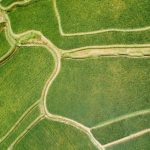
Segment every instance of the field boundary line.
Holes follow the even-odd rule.
[[[32,112],[33,109],[37,106],[38,106],[39,102],[39,100],[37,101],[28,108],[21,116],[17,121],[10,129],[2,138],[1,136],[0,143],[2,143],[12,132],[19,126],[20,122],[22,122],[27,115]]]
[[[18,6],[22,6],[30,3],[32,0],[24,0],[20,1],[14,2],[13,3],[5,7],[1,5],[0,6],[1,9],[5,11],[9,11],[14,7]]]
[[[13,150],[14,146],[19,143],[19,142],[30,130],[40,122],[43,118],[43,116],[39,116],[25,129],[11,144],[10,144],[8,148],[8,150]]]
[[[150,113],[150,109],[146,109],[148,110],[136,111],[136,112],[124,115],[121,116],[116,118],[102,123],[91,128],[90,127],[91,130],[103,127],[117,122],[131,118],[138,116],[145,115],[145,114],[149,114]]]
[[[128,136],[115,141],[109,143],[104,145],[102,145],[106,148],[116,145],[123,143],[130,140],[134,139],[143,135],[147,133],[150,133],[150,129],[147,129],[140,131],[136,133],[132,134]]]
[[[150,44],[137,44],[125,45],[120,44],[116,45],[104,45],[90,46],[86,46],[72,49],[66,50],[62,50],[62,54],[69,53],[70,53],[86,50],[97,49],[101,49],[116,48],[150,48]]]
[[[78,122],[68,118],[57,115],[52,114],[48,113],[46,114],[46,118],[52,121],[56,121],[57,122],[66,124],[76,128],[77,129],[84,133],[88,136],[90,141],[92,142],[94,146],[100,150],[105,150],[103,146],[100,142],[96,140],[92,133],[91,134],[90,128],[89,128]]]
[[[86,32],[69,33],[66,33],[63,31],[61,17],[59,11],[57,7],[57,0],[53,0],[53,4],[55,12],[55,13],[58,23],[59,30],[61,35],[64,36],[77,36],[88,35],[92,35],[101,33],[110,32],[139,32],[143,31],[150,30],[150,26],[140,27],[142,28],[127,29],[122,29],[116,28],[104,29],[92,31]]]
[[[96,48],[90,49],[86,49],[74,52],[68,53],[70,52],[66,52],[62,54],[63,59],[64,58],[73,59],[83,59],[87,58],[105,56],[106,58],[106,56],[111,57],[111,56],[114,57],[129,57],[133,58],[133,57],[137,58],[141,57],[139,58],[145,58],[150,57],[150,47],[146,48],[110,48],[100,49]]]

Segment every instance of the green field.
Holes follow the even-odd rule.
[[[30,150],[28,149],[36,150],[40,150],[44,149],[45,150],[47,149],[52,150],[52,149],[59,150],[85,150],[83,149],[90,150],[96,150],[96,149],[91,143],[86,135],[74,128],[67,125],[47,120],[43,120],[37,125],[23,138],[21,142],[16,145],[15,149],[18,150],[22,149],[23,150]]]
[[[137,138],[124,143],[120,144],[119,145],[108,148],[105,150],[149,150],[150,144],[149,140],[150,142],[150,134],[147,134],[143,136]]]
[[[92,132],[96,138],[97,139],[103,144],[110,143],[108,142],[114,141],[118,139],[120,139],[124,137],[129,136],[129,135],[145,129],[150,127],[150,113],[148,114],[146,114],[134,117],[129,119],[125,119],[111,124],[106,125],[102,127],[92,130]]]
[[[26,110],[28,108],[36,101],[40,98],[43,87],[51,72],[53,68],[53,59],[51,55],[45,48],[39,47],[30,47],[26,48],[20,48],[15,54],[12,59],[0,67],[0,113],[1,111],[0,120],[0,137],[2,137],[19,118]]]
[[[53,5],[52,0],[39,0],[38,2],[34,2],[29,5],[23,7],[19,7],[16,9],[10,12],[9,15],[11,22],[12,28],[15,33],[18,33],[33,29],[41,32],[57,46],[63,49],[69,49],[73,48],[86,46],[91,45],[103,45],[122,44],[148,44],[150,41],[150,30],[146,31],[136,32],[108,32],[99,34],[87,35],[77,36],[73,37],[71,36],[67,37],[61,36],[58,27],[58,22],[56,18],[56,16]]]
[[[1,42],[0,43],[0,57],[4,56],[9,50],[10,48],[10,46],[7,40],[6,39],[4,31],[0,31],[0,41],[3,41]]]
[[[66,33],[82,32],[93,31],[102,29],[113,28],[121,28],[125,29],[132,28],[130,29],[144,27],[150,25],[150,21],[149,16],[150,16],[149,5],[149,0],[143,0],[145,1],[137,0],[101,0],[103,1],[96,0],[92,0],[92,4],[89,0],[82,1],[84,0],[56,0],[57,7],[62,21],[62,27]]]
[[[20,122],[13,132],[10,134],[9,135],[5,140],[0,146],[0,148],[1,150],[6,149],[7,149],[9,145],[13,142],[14,142],[14,141],[16,138],[17,137],[26,129],[28,125],[32,123],[34,119],[35,120],[40,114],[39,109],[38,107],[35,107],[22,121],[23,122]]]
[[[150,0],[47,0],[0,0],[0,150],[149,150],[150,132],[150,46]]]
[[[48,110],[52,113],[62,115],[78,121],[90,127],[101,123],[119,116],[134,112],[140,110],[148,109],[149,107],[150,87],[149,89],[150,79],[148,75],[150,71],[148,67],[146,67],[150,65],[150,59],[141,59],[119,58],[111,58],[106,58],[93,59],[79,60],[70,60],[70,59],[62,61],[62,68],[60,73],[49,92],[48,96],[47,101]]]

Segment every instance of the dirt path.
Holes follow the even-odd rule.
[[[143,115],[148,114],[150,113],[150,109],[145,110],[139,111],[133,113],[124,115],[111,120],[105,122],[95,126],[91,128],[91,130],[100,128],[114,123],[127,119],[132,118],[134,117]]]
[[[36,101],[34,104],[29,107],[17,121],[12,127],[4,136],[0,138],[0,144],[14,131],[19,125],[22,121],[23,119],[24,121],[24,119],[28,114],[32,112],[32,111],[39,103],[39,101]]]

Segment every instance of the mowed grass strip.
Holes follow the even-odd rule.
[[[61,18],[63,31],[67,33],[86,32],[104,29],[113,28],[129,29],[145,27],[150,25],[150,18],[149,20],[150,12],[149,10],[150,2],[149,0],[140,1],[142,0],[88,0],[61,0],[56,0],[57,7]]]
[[[96,149],[85,134],[75,128],[65,124],[57,122],[55,122],[47,120],[43,120],[32,129],[30,131],[14,148],[14,150],[38,150],[86,150],[96,150]]]
[[[76,60],[66,59],[62,60],[62,67],[60,73],[54,82],[52,86],[49,91],[47,98],[47,106],[50,113],[56,114],[67,117],[73,119],[90,127],[94,126],[101,123],[105,121],[111,120],[123,115],[137,111],[149,109],[150,98],[150,87],[149,89],[150,81],[150,68],[149,70],[150,63],[150,59],[122,58],[100,57],[102,58],[92,59]]]
[[[11,144],[14,140],[16,140],[17,137],[30,125],[33,121],[34,120],[40,115],[40,112],[38,106],[36,107],[22,120],[17,127],[6,139],[1,145],[0,143],[0,149],[3,150],[7,149]]]
[[[127,119],[114,123],[113,123],[109,125],[92,130],[92,132],[96,139],[102,143],[102,144],[106,144],[113,141],[117,140],[130,135],[145,129],[150,128],[150,113],[148,114],[147,114],[139,116],[133,118]]]
[[[6,39],[4,31],[5,30],[1,31],[0,32],[0,57],[1,57],[7,53],[9,51],[10,47],[10,46],[7,40]]]
[[[150,30],[146,31],[138,32],[130,32],[125,33],[121,32],[110,32],[98,34],[68,37],[61,36],[59,31],[58,24],[58,23],[52,0],[37,0],[39,1],[34,1],[29,5],[24,6],[22,7],[18,7],[12,11],[7,15],[9,15],[13,31],[16,33],[24,32],[32,29],[35,30],[40,31],[57,46],[63,49],[68,49],[86,46],[104,45],[121,44],[148,44],[150,41]]]
[[[54,62],[52,57],[50,53],[49,53],[47,49],[40,47],[23,47],[18,50],[12,58],[3,65],[0,66],[0,128],[0,137],[2,137],[14,124],[29,107],[36,101],[40,98],[44,85],[51,74],[52,71],[54,66]]]
[[[150,146],[150,141],[149,143],[150,139],[150,133],[148,133],[140,137],[138,137],[136,138],[125,142],[117,145],[111,146],[113,147],[106,148],[106,150],[149,150]]]

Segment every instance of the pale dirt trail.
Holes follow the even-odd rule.
[[[11,143],[7,150],[13,150],[14,146],[18,143],[19,143],[19,142],[29,131],[43,119],[45,118],[42,116],[40,116],[38,117],[25,129],[15,140],[15,141],[12,142],[14,143]]]
[[[150,109],[146,109],[148,110],[143,110],[139,111],[129,114],[124,115],[111,120],[109,120],[100,124],[97,125],[91,128],[91,130],[100,128],[114,123],[124,120],[138,116],[145,115],[145,114],[149,114],[150,113]]]
[[[37,101],[27,109],[17,121],[11,128],[4,136],[0,138],[0,144],[14,131],[19,125],[24,118],[30,113],[31,113],[34,108],[39,104],[39,101]]]
[[[107,48],[103,49],[98,47],[96,48],[90,48],[81,50],[66,52],[63,53],[63,57],[66,58],[78,59],[83,58],[81,59],[91,57],[106,56],[119,57],[117,56],[122,57],[150,57],[150,50],[149,46],[148,48]]]

